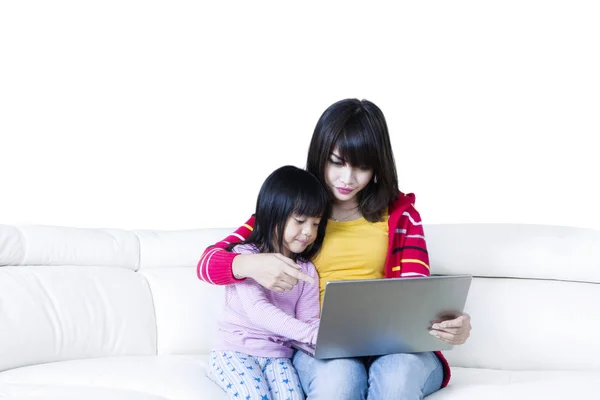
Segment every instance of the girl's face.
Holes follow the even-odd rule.
[[[318,228],[321,218],[319,217],[309,217],[292,214],[286,222],[283,234],[283,248],[280,252],[286,257],[290,257],[292,253],[300,254],[316,240]]]
[[[369,168],[356,167],[349,164],[339,155],[337,148],[335,148],[330,155],[325,168],[325,180],[328,187],[333,194],[336,203],[340,204],[347,203],[353,203],[357,202],[356,195],[368,185],[373,175],[373,170]]]

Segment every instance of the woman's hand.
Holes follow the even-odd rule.
[[[469,338],[472,327],[470,322],[471,318],[468,314],[464,313],[457,318],[451,320],[447,320],[437,323],[433,323],[431,332],[429,333],[448,343],[454,345],[459,345],[464,343]]]
[[[235,278],[240,279],[250,277],[264,287],[278,293],[282,293],[293,288],[298,282],[298,280],[302,280],[312,284],[315,281],[311,277],[301,272],[301,268],[289,258],[277,253],[261,253],[257,254],[240,254],[233,259],[232,270]]]

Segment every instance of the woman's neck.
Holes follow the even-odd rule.
[[[351,200],[347,200],[349,201],[341,202],[334,202],[332,205],[332,210],[333,212],[344,213],[355,211],[358,207],[359,206],[357,201]]]
[[[346,201],[348,202],[338,203],[340,202],[333,203],[331,213],[331,219],[337,222],[342,222],[355,220],[362,217],[359,206],[357,201]]]

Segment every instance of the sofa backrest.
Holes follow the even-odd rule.
[[[232,229],[204,229],[181,231],[128,231],[113,229],[85,229],[39,226],[0,226],[0,370],[47,362],[82,358],[133,355],[207,353],[216,334],[216,324],[222,304],[222,288],[203,283],[196,278],[196,264],[204,248],[226,236]],[[600,327],[600,314],[595,309],[600,300],[600,232],[583,229],[527,225],[430,225],[425,227],[433,274],[471,274],[475,276],[467,303],[467,310],[472,316],[474,329],[470,341],[445,353],[453,366],[504,369],[600,369],[600,345],[595,339],[595,329]]]

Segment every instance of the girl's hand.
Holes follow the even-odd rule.
[[[235,278],[240,279],[250,277],[264,287],[278,293],[282,293],[291,289],[301,280],[312,284],[314,281],[311,277],[301,272],[301,268],[289,258],[277,253],[264,253],[260,254],[240,254],[233,259],[232,270]]]
[[[469,338],[472,327],[470,322],[471,318],[468,314],[464,313],[457,318],[450,320],[448,320],[433,324],[430,333],[431,334],[448,343],[454,345],[459,345],[464,343]]]

